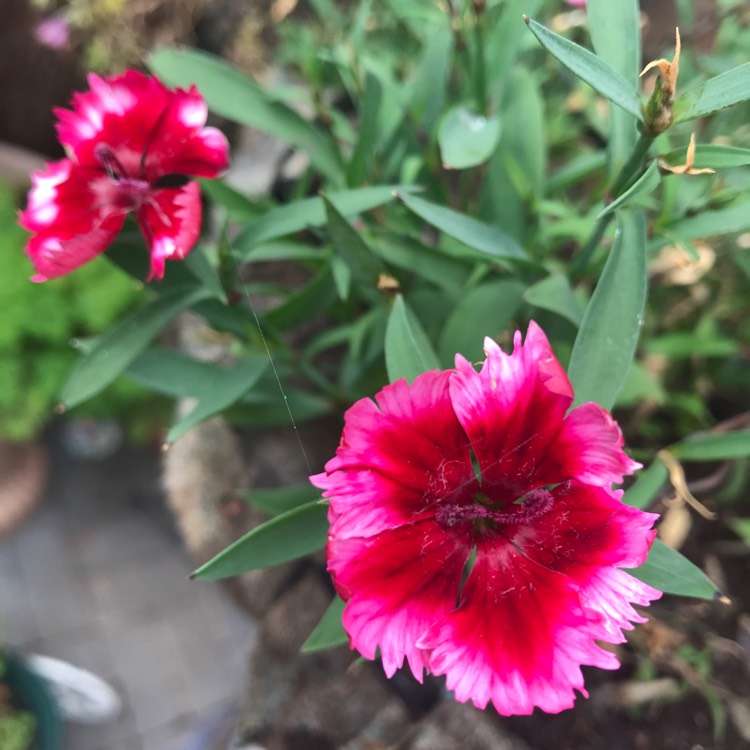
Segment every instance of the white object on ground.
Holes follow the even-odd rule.
[[[30,654],[24,657],[28,667],[45,681],[56,699],[61,716],[64,720],[86,724],[104,724],[119,716],[122,705],[120,698],[114,689],[104,681],[92,673],[60,660],[45,656]]]

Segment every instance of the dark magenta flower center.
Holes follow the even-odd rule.
[[[545,515],[552,507],[554,501],[552,493],[544,489],[538,489],[526,494],[520,502],[515,502],[507,506],[502,510],[494,509],[490,500],[481,492],[476,494],[473,502],[466,504],[458,504],[448,503],[439,505],[435,517],[436,521],[444,527],[449,528],[465,523],[478,521],[491,523],[482,526],[490,526],[494,524],[511,524],[528,523]]]
[[[149,201],[152,193],[152,187],[147,180],[131,176],[123,166],[117,156],[114,149],[106,143],[98,143],[93,150],[95,156],[114,185],[106,191],[109,204],[115,206],[124,211],[136,211]]]

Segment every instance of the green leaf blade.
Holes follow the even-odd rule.
[[[233,576],[254,569],[269,567],[293,560],[322,549],[325,545],[328,531],[327,506],[319,501],[314,501],[277,516],[254,529],[233,543],[197,570],[192,577],[202,580],[214,580]]]
[[[639,121],[643,119],[640,100],[637,90],[603,60],[588,50],[549,30],[532,19],[525,18],[526,23],[541,45],[577,76],[609,100],[627,112]]]
[[[125,370],[178,313],[208,295],[203,289],[179,289],[165,294],[125,317],[107,331],[79,361],[73,370],[61,393],[61,403],[66,408],[73,408],[100,392]]]
[[[438,140],[443,166],[447,169],[465,169],[484,163],[493,153],[499,141],[501,132],[500,121],[497,117],[487,117],[476,113],[463,106],[455,106],[443,117],[438,133]]]
[[[211,110],[229,119],[273,135],[303,149],[308,153],[313,164],[324,174],[338,183],[343,182],[343,166],[334,142],[328,135],[246,76],[240,71],[219,58],[203,51],[162,48],[152,53],[148,61],[149,66],[166,84],[188,88],[194,84],[200,90]]]
[[[318,624],[302,646],[301,651],[307,653],[318,651],[349,643],[349,638],[342,624],[343,612],[346,604],[336,595]]]
[[[645,305],[647,289],[646,221],[641,209],[626,209],[619,212],[618,230],[609,256],[584,315],[573,349],[568,373],[574,388],[577,404],[593,400],[606,409],[611,409],[628,373],[639,337]]]
[[[641,471],[633,485],[623,495],[622,502],[632,507],[643,510],[652,502],[666,482],[669,475],[667,467],[661,460],[656,459],[649,467]]]
[[[577,327],[580,326],[585,310],[585,305],[573,291],[566,276],[559,273],[553,273],[525,289],[523,297],[524,301],[536,307],[553,312],[567,319]]]
[[[440,369],[439,360],[419,320],[404,300],[403,296],[399,294],[395,300],[387,324],[385,338],[385,350],[386,366],[390,383],[404,377],[411,383],[418,375],[433,369]]]
[[[708,600],[712,600],[722,596],[717,588],[710,580],[703,571],[674,549],[670,548],[657,538],[654,542],[646,562],[638,568],[628,570],[627,572],[647,584],[665,593]]]
[[[603,209],[597,216],[597,220],[611,213],[617,209],[627,206],[652,193],[659,185],[661,181],[661,176],[658,167],[657,162],[653,161],[646,170],[631,187]]]
[[[714,77],[679,96],[674,104],[674,124],[706,116],[736,104],[750,99],[750,63],[745,63]]]
[[[669,452],[682,461],[718,461],[750,457],[750,430],[740,430],[731,432],[702,435],[688,438],[669,447]]]
[[[589,0],[586,7],[587,20],[595,53],[616,72],[637,92],[639,87],[639,74],[641,63],[640,38],[640,16],[638,0]],[[637,139],[637,129],[632,115],[619,107],[611,108],[609,115],[609,136],[607,146],[610,177],[615,177],[626,162],[633,150]]]
[[[327,221],[325,205],[321,197],[305,199],[271,209],[245,227],[233,243],[234,250],[240,260],[250,256],[254,248],[269,241],[299,232],[306,229],[323,226]],[[401,195],[418,189],[413,186],[386,185],[386,186],[367,187],[328,193],[327,198],[341,215],[347,217],[375,208],[395,200],[397,193]]]
[[[240,496],[254,507],[270,516],[277,516],[314,501],[319,495],[319,491],[307,482],[303,484],[268,488],[254,488],[239,492]]]
[[[426,222],[485,255],[489,259],[504,259],[530,262],[529,257],[517,241],[495,226],[482,222],[458,212],[405,193],[400,192],[397,197],[406,207]]]
[[[328,199],[324,197],[328,228],[335,251],[348,267],[353,277],[363,285],[375,288],[379,275],[384,271],[384,267],[377,256],[372,252],[360,234],[351,225]]]

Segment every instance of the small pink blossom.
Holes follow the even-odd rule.
[[[207,106],[197,88],[169,90],[158,79],[130,69],[121,75],[105,78],[91,74],[88,78],[90,90],[73,96],[71,110],[56,109],[58,137],[69,156],[32,175],[33,185],[26,210],[20,214],[20,224],[32,233],[25,248],[37,271],[33,281],[43,281],[67,274],[99,255],[110,245],[121,228],[128,213],[133,211],[148,245],[151,258],[149,278],[163,278],[165,259],[182,259],[191,251],[199,236],[202,212],[199,187],[190,177],[216,177],[228,167],[228,144],[222,132],[206,126]]]
[[[66,49],[70,42],[70,25],[64,15],[60,14],[54,14],[40,21],[35,28],[34,33],[35,37],[39,43],[54,50],[59,50]]]
[[[530,714],[536,706],[552,714],[573,706],[576,689],[586,696],[581,665],[613,669],[619,665],[615,655],[596,642],[623,643],[623,631],[644,620],[631,605],[645,605],[662,594],[621,570],[643,564],[653,540],[655,516],[624,505],[610,486],[640,466],[623,453],[623,434],[608,412],[590,402],[568,412],[573,400],[572,387],[541,329],[532,321],[524,344],[516,332],[514,352],[508,356],[493,340],[485,339],[486,360],[479,371],[459,354],[454,370],[423,373],[410,385],[403,379],[383,388],[373,400],[361,399],[347,411],[340,447],[323,472],[310,478],[329,501],[328,567],[339,595],[347,602],[342,621],[354,648],[371,660],[378,649],[389,678],[406,661],[420,682],[424,671],[443,676],[459,701],[471,701],[481,709],[491,702],[501,715]]]
[[[586,7],[587,1],[588,0],[566,0],[567,4],[574,7]]]

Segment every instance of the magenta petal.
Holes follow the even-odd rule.
[[[26,210],[20,213],[19,222],[25,229],[35,233],[27,242],[26,251],[36,270],[33,281],[43,281],[67,274],[101,254],[111,243],[123,224],[125,214],[108,211],[101,206],[97,192],[98,175],[74,165],[70,160],[65,159],[58,162],[47,164],[46,170],[34,173]]]
[[[557,474],[554,464],[544,461],[545,454],[560,430],[564,416],[573,399],[570,383],[550,347],[547,338],[537,325],[531,321],[525,341],[522,345],[520,331],[515,334],[513,354],[507,355],[493,340],[485,339],[486,359],[479,373],[462,357],[458,356],[450,388],[451,398],[456,414],[469,437],[480,466],[483,482],[500,491],[505,491],[510,501],[536,487],[561,481],[566,477]]]
[[[448,689],[454,690],[458,701],[471,701],[481,709],[491,701],[500,715],[530,714],[536,706],[547,712],[556,713],[573,705],[576,689],[586,696],[580,665],[617,668],[618,660],[595,643],[597,619],[582,609],[575,583],[566,577],[538,565],[521,554],[510,544],[492,539],[478,544],[477,560],[462,593],[460,607],[448,615],[418,641],[418,646],[429,650],[429,667],[435,675],[445,675]]]
[[[79,164],[94,166],[100,164],[94,153],[97,144],[104,143],[113,149],[119,161],[131,177],[140,177],[141,159],[153,136],[154,129],[170,100],[171,92],[157,79],[129,69],[124,74],[103,79],[93,74],[88,76],[89,91],[74,94],[71,110],[59,108],[54,111],[59,120],[58,137]]]
[[[427,658],[416,642],[432,623],[449,612],[455,604],[462,571],[471,551],[468,529],[448,533],[433,521],[427,520],[397,528],[366,539],[344,539],[330,537],[328,547],[328,567],[338,591],[347,604],[343,618],[344,627],[351,639],[351,645],[367,658],[373,659],[379,647],[386,675],[392,676],[406,658],[415,677],[421,681]]]
[[[578,585],[582,605],[589,610],[601,614],[604,632],[598,637],[613,644],[623,641],[622,629],[632,629],[632,622],[642,622],[643,618],[632,608],[631,603],[645,605],[660,597],[661,593],[618,569],[637,567],[645,561],[656,533],[652,526],[658,516],[624,505],[620,499],[621,493],[571,482],[555,490],[555,504],[550,512],[527,527],[520,527],[513,540],[528,558],[551,570],[564,574]]]
[[[156,191],[151,199],[137,213],[138,223],[147,241],[151,256],[151,266],[149,278],[162,278],[164,274],[165,259],[183,259],[190,251],[196,243],[200,233],[202,214],[199,185],[193,181],[178,189],[164,189]]]
[[[188,92],[178,89],[171,93],[170,100],[153,132],[146,156],[146,171],[149,178],[154,180],[165,174],[180,174],[212,178],[216,177],[226,170],[229,164],[227,139],[217,128],[204,128],[208,112],[206,102],[193,86]]]
[[[624,439],[618,425],[609,413],[595,403],[586,403],[573,410],[566,418],[561,431],[549,456],[549,461],[559,463],[561,476],[586,483],[600,485],[622,482],[624,475],[631,474],[642,466],[628,457],[623,451]]]
[[[404,379],[384,388],[376,395],[376,401],[361,398],[345,414],[345,426],[336,456],[327,463],[325,473],[312,477],[311,482],[322,489],[330,504],[329,516],[338,536],[372,536],[388,528],[419,518],[439,501],[467,502],[477,489],[466,437],[457,420],[448,395],[450,372],[428,372],[418,377],[410,387]]]

